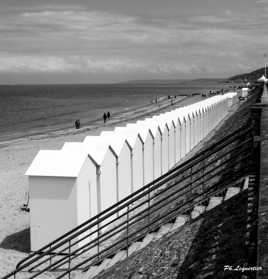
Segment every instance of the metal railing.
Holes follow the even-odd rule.
[[[14,277],[21,272],[26,272],[29,279],[35,278],[47,272],[55,272],[55,278],[71,277],[72,273],[76,271],[86,271],[93,265],[98,265],[106,258],[112,258],[119,250],[123,250],[128,254],[130,245],[136,241],[140,241],[150,232],[158,231],[162,224],[174,221],[179,214],[189,213],[195,205],[207,203],[210,196],[220,194],[250,171],[254,165],[254,138],[252,127],[244,126],[218,141],[180,165],[172,169],[162,176],[77,227],[27,257],[18,263],[16,270],[6,275],[3,279]]]

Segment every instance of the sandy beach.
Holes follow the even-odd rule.
[[[20,207],[26,202],[26,196],[28,189],[27,177],[24,174],[35,156],[40,149],[60,149],[65,141],[82,141],[86,135],[95,135],[106,129],[110,130],[115,126],[122,125],[127,122],[135,121],[138,119],[189,104],[201,100],[201,96],[195,96],[191,97],[176,97],[174,105],[170,105],[170,100],[164,98],[157,104],[152,103],[145,106],[134,107],[125,111],[119,111],[114,114],[109,122],[105,124],[100,120],[96,121],[90,125],[85,126],[78,130],[73,129],[61,130],[13,140],[0,143],[0,276],[5,274],[14,268],[17,261],[25,256],[29,249],[29,213],[21,211]]]

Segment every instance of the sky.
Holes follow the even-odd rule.
[[[86,0],[0,0],[0,84],[41,83],[106,83],[131,80],[168,78],[172,79],[225,77],[253,70],[262,66],[264,62],[264,53],[268,53],[268,0]]]

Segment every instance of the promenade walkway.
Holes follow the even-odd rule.
[[[257,278],[260,279],[268,279],[268,95],[267,88],[265,85],[263,93],[261,106],[262,110],[261,121],[261,148],[260,171],[259,200],[258,223],[258,266],[262,268],[262,271],[259,272]]]

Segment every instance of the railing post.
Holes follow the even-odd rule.
[[[129,238],[128,240],[129,234],[129,204],[127,207],[127,233],[126,231],[127,235],[126,239],[127,241],[127,248],[126,250],[127,254],[127,258],[129,253],[129,250],[128,252],[129,244]]]
[[[70,273],[71,265],[71,240],[69,240],[68,243],[69,246],[68,251],[69,255],[68,262],[68,278],[70,279],[71,277],[71,271]]]
[[[50,252],[49,260],[49,264],[51,267],[52,261],[52,256]],[[51,244],[49,247],[49,250],[51,250]]]
[[[100,227],[99,218],[97,218],[97,252],[98,256],[97,254],[98,262],[100,259]]]
[[[192,193],[192,168],[193,168],[191,165],[190,172],[190,185],[191,195]]]
[[[205,174],[205,159],[203,159],[202,162],[202,187],[201,185],[202,189],[201,188],[202,195],[204,192],[204,186],[205,176],[204,178]]]
[[[147,215],[148,225],[148,233],[150,229],[150,224],[149,226],[150,222],[150,202],[151,194],[150,196],[151,187],[149,187],[148,196],[148,211],[147,209],[148,213]]]

